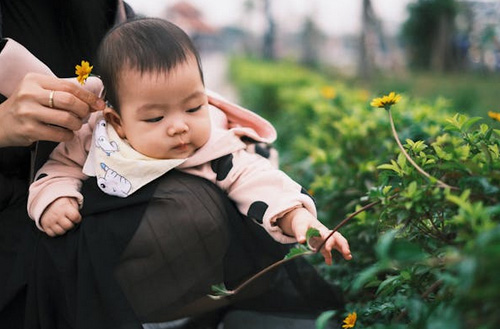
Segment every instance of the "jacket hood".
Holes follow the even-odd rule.
[[[246,136],[260,142],[271,143],[275,141],[277,137],[277,132],[271,123],[257,114],[225,99],[221,96],[214,92],[207,90],[208,103],[218,108],[226,114],[228,122],[228,129],[243,128],[241,136]],[[245,128],[251,128],[249,129],[243,129]],[[237,131],[240,129],[234,129]]]

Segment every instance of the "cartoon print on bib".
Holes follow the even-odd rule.
[[[106,153],[106,155],[110,156],[112,152],[117,152],[118,150],[118,145],[115,141],[111,141],[108,139],[108,135],[106,129],[106,125],[107,125],[106,121],[103,119],[97,122],[95,129],[95,144],[97,148],[99,148]]]
[[[131,182],[106,165],[105,163],[101,163],[100,166],[105,172],[104,177],[99,176],[97,179],[99,188],[104,192],[110,195],[121,197],[127,197],[132,188]]]

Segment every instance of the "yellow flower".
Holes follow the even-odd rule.
[[[75,74],[77,75],[77,79],[80,84],[84,85],[86,80],[89,76],[94,66],[90,66],[89,62],[87,61],[82,60],[80,65],[76,65],[75,68]]]
[[[324,98],[329,99],[334,99],[336,95],[336,91],[334,87],[330,86],[325,86],[321,89],[321,93]]]
[[[386,95],[380,98],[374,98],[370,104],[371,106],[380,108],[384,108],[388,110],[391,106],[399,102],[401,98],[401,95],[394,93],[396,92],[392,92],[388,95]]]
[[[489,117],[495,120],[500,121],[500,113],[498,112],[489,111],[488,114]]]
[[[357,316],[356,312],[351,312],[353,313],[349,313],[347,317],[343,320],[343,323],[342,328],[354,328],[355,324],[356,324]]]

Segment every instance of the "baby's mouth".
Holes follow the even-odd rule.
[[[185,150],[188,146],[189,143],[184,141],[180,138],[179,139],[179,143],[176,145],[175,145],[174,149],[181,150]]]

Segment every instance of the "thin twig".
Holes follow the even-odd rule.
[[[443,188],[447,188],[457,190],[459,189],[457,188],[449,185],[434,177],[433,177],[420,167],[409,155],[404,148],[399,138],[397,131],[396,131],[394,122],[390,108],[386,111],[388,111],[390,124],[391,124],[391,128],[394,138],[396,141],[401,151],[409,162],[411,163],[416,170],[431,181],[436,180],[438,184],[439,187]]]
[[[287,262],[300,256],[313,254],[315,252],[311,251],[306,252],[288,257],[274,263],[268,266],[254,275],[252,277],[245,281],[236,288],[235,289],[230,291],[232,295],[233,294],[236,294],[252,282],[266,273],[283,264]]]
[[[299,254],[288,257],[278,261],[268,266],[251,277],[238,286],[234,289],[228,291],[229,295],[233,295],[239,292],[248,285],[252,282],[266,273],[279,266],[289,261],[301,256],[313,254],[319,252],[329,238],[337,231],[347,223],[353,218],[362,212],[367,210],[373,207],[381,202],[380,200],[371,203],[359,209],[341,221],[331,232],[323,241],[314,251],[309,251]],[[394,195],[389,198],[390,199],[394,198],[397,195]]]

